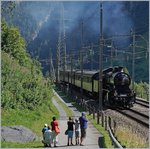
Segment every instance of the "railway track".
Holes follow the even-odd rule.
[[[123,115],[124,115],[139,123],[148,128],[149,126],[149,116],[142,113],[134,110],[133,109],[129,109],[121,110],[123,109],[119,110],[121,109],[115,109],[115,110]]]
[[[113,110],[114,110],[123,115],[133,120],[146,127],[147,129],[149,126],[149,116],[148,114],[144,114],[141,110],[141,112],[139,112],[139,109],[116,109],[113,108]],[[149,102],[145,101],[140,98],[137,98],[136,100],[136,104],[137,104],[143,107],[143,108],[147,108],[145,109],[149,108]],[[76,96],[80,95],[80,92],[76,91],[74,91],[74,93]],[[90,100],[85,94],[84,99],[88,101]],[[94,108],[98,107],[94,104],[91,104],[96,107]]]
[[[135,103],[147,108],[149,108],[149,102],[141,99],[142,98],[136,98],[136,102]]]
[[[125,116],[133,120],[146,127],[147,129],[149,126],[149,113],[147,112],[140,111],[138,107],[138,109],[135,108],[131,109],[128,108],[123,110],[124,109],[118,109],[110,108],[112,109]],[[147,108],[149,108],[149,102],[143,100],[138,98],[136,101],[136,105],[137,104],[141,106],[147,111]],[[109,106],[107,107],[111,108]],[[88,98],[87,96],[86,99]]]

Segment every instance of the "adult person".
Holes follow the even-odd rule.
[[[88,121],[86,117],[86,113],[84,112],[82,112],[82,115],[79,119],[80,123],[81,135],[81,140],[80,145],[83,146],[82,142],[83,144],[83,140],[86,136],[87,123]]]
[[[42,141],[44,145],[44,147],[51,147],[51,134],[52,132],[49,125],[48,128],[44,133],[44,140]]]
[[[52,130],[51,142],[52,141],[51,143],[55,142],[54,143],[54,147],[57,147],[56,144],[58,140],[58,135],[60,132],[58,122],[56,119],[56,117],[53,117],[52,120],[51,124]]]
[[[68,141],[67,145],[70,146],[68,145],[73,145],[73,141],[72,143],[73,139],[73,135],[74,127],[73,129],[74,122],[72,118],[70,117],[69,116],[69,121],[67,123],[68,127],[67,131],[68,129]]]

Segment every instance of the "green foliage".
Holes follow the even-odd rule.
[[[1,106],[4,108],[16,108],[25,109],[23,108],[33,109],[37,107],[35,106],[41,105],[44,101],[46,102],[51,96],[50,88],[47,84],[42,75],[39,69],[37,69],[37,67],[32,64],[32,66],[30,69],[26,67],[20,65],[17,60],[12,57],[8,54],[2,51],[2,97]]]
[[[40,65],[36,60],[32,60],[26,52],[24,39],[22,38],[17,28],[13,27],[8,27],[6,23],[2,21],[2,65],[2,94],[1,107],[6,109],[10,108],[15,109],[17,108],[22,109],[27,109],[25,108],[32,110],[36,108],[38,106],[42,105],[42,103],[47,101],[52,96],[50,87],[46,80],[43,78],[42,73],[40,69]]]
[[[6,51],[4,52],[8,53],[16,59],[18,60],[21,65],[27,66],[31,64],[31,60],[29,56],[26,52],[26,47],[25,40],[22,38],[18,29],[14,27],[8,27],[5,21],[3,19],[2,22],[2,38],[1,45],[2,51]]]
[[[136,96],[144,99],[149,100],[149,84],[148,84],[145,82],[141,82],[139,83],[135,83],[134,85],[134,89],[136,93]]]

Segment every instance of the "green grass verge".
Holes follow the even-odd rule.
[[[52,103],[51,101],[47,101],[47,102],[48,103],[44,104],[35,110],[33,111],[25,109],[23,110],[13,109],[5,110],[1,110],[1,125],[4,126],[22,125],[28,128],[39,137],[43,138],[42,137],[42,133],[41,131],[43,127],[43,126],[45,123],[50,124],[51,120],[52,122],[52,117],[54,116],[58,117],[59,115],[57,114],[59,114],[56,108]],[[1,147],[6,148],[16,148],[37,147],[43,147],[43,145],[41,141],[35,141],[28,143],[14,143],[6,142],[2,141],[1,143]]]
[[[1,148],[43,148],[43,143],[40,141],[35,141],[27,143],[19,143],[5,142],[2,141],[1,144]]]
[[[66,113],[67,116],[69,117],[73,117],[74,115],[73,111],[69,108],[68,107],[64,102],[63,104],[63,100],[62,102],[57,96],[54,96],[54,98],[57,102],[58,104],[62,106],[62,107]],[[61,96],[60,95],[60,97],[61,97]]]

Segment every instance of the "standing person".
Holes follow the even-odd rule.
[[[58,140],[57,141],[58,137],[57,139],[59,132],[60,134],[60,131],[58,125],[58,120],[57,122],[56,117],[53,117],[52,120],[54,121],[51,122],[52,130],[52,135],[51,140],[52,142],[51,143],[55,142],[54,143],[54,147],[57,147],[56,144]]]
[[[42,141],[44,145],[44,147],[51,147],[51,134],[52,132],[49,125],[48,128],[49,129],[44,132],[44,140]]]
[[[87,123],[88,121],[86,118],[86,113],[84,112],[82,112],[82,116],[79,118],[81,131],[81,140],[80,145],[83,146],[82,142],[83,144],[83,140],[86,136]]]
[[[79,119],[75,119],[75,135],[76,145],[80,144],[79,143],[79,138],[80,126],[79,128],[80,124],[78,120]]]
[[[71,145],[73,145],[73,141],[72,143],[73,138],[73,134],[74,128],[73,127],[74,123],[71,117],[69,117],[69,121],[67,122],[68,128],[68,141],[67,145],[69,146],[71,142]],[[70,142],[70,143],[69,144],[69,142]]]

